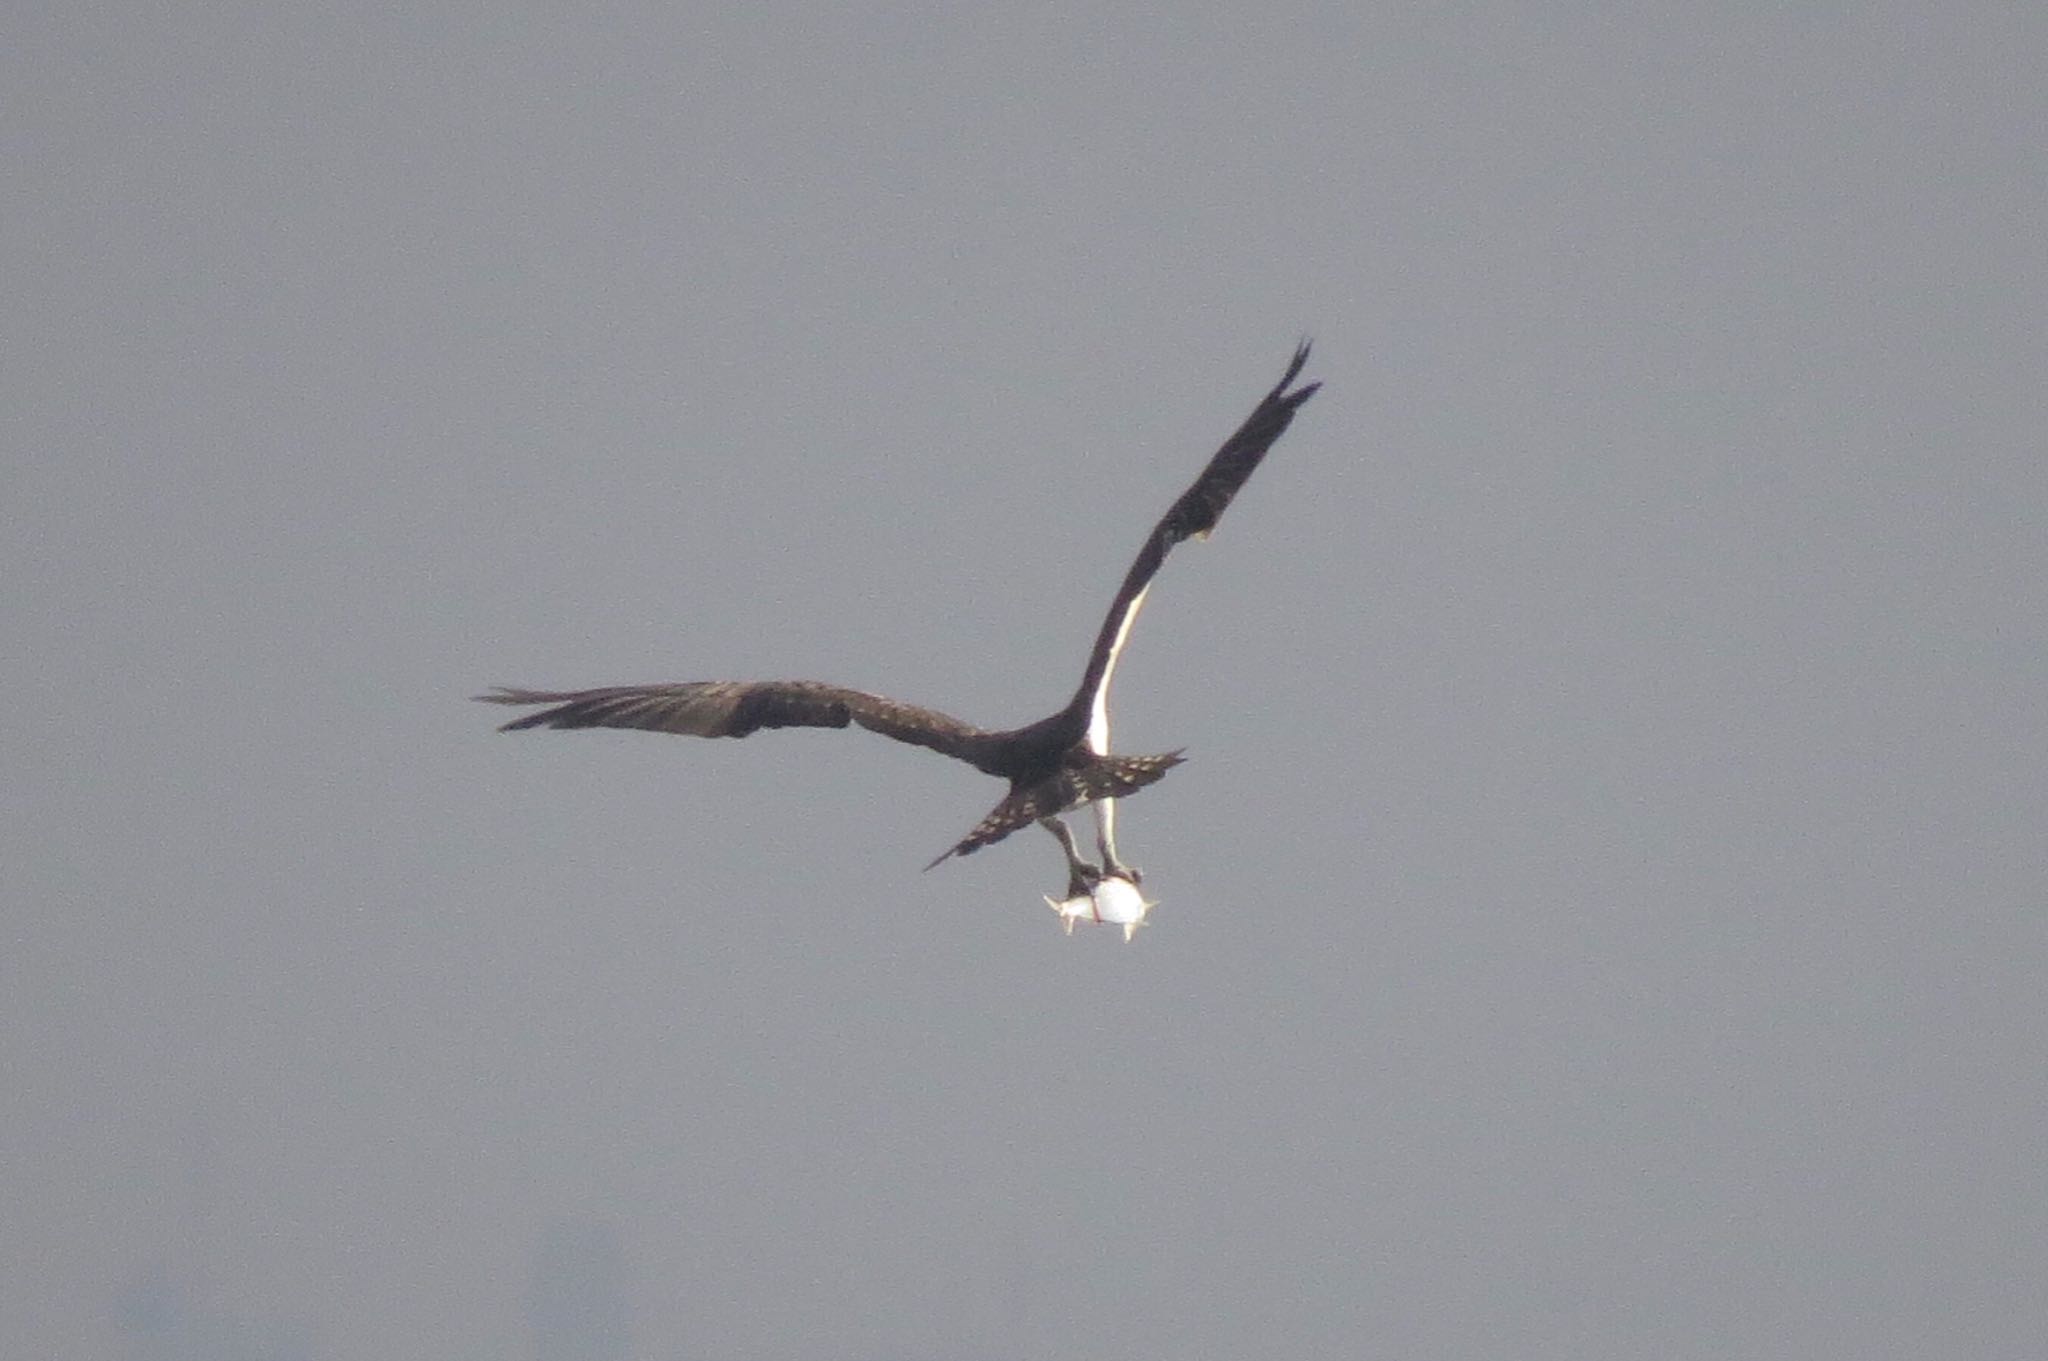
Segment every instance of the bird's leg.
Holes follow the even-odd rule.
[[[1117,855],[1115,847],[1115,799],[1102,797],[1092,804],[1096,822],[1098,845],[1102,856],[1101,875],[1122,878],[1135,885],[1143,881],[1139,871],[1124,864]]]
[[[1069,883],[1066,896],[1069,900],[1090,894],[1103,875],[1103,870],[1081,858],[1071,831],[1062,818],[1055,815],[1041,818],[1039,823],[1059,841],[1066,859],[1069,873]]]

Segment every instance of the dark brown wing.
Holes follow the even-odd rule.
[[[1096,640],[1075,703],[1085,709],[1110,673],[1128,630],[1129,618],[1172,547],[1190,537],[1206,538],[1221,515],[1293,419],[1296,410],[1320,389],[1316,381],[1289,392],[1287,387],[1300,375],[1311,350],[1306,340],[1297,347],[1280,381],[1266,394],[1243,424],[1224,442],[1191,486],[1175,501],[1151,533],[1119,589]]]
[[[1289,393],[1286,388],[1298,377],[1310,354],[1310,342],[1300,343],[1282,377],[1240,427],[1224,443],[1188,490],[1174,503],[1155,530],[1154,538],[1164,538],[1164,548],[1190,537],[1207,537],[1228,505],[1293,419],[1295,411],[1319,390],[1320,382],[1311,382]]]
[[[727,682],[718,681],[611,687],[561,693],[501,687],[476,699],[497,704],[553,706],[503,724],[501,732],[533,728],[604,728],[635,729],[709,737],[743,737],[762,728],[810,727],[843,728],[853,723],[891,738],[974,763],[988,734],[945,714],[848,688],[810,681]]]

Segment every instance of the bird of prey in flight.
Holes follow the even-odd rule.
[[[502,730],[596,728],[638,729],[706,737],[743,737],[763,728],[812,727],[843,728],[850,724],[958,759],[1008,782],[1007,793],[969,833],[925,867],[985,847],[1036,821],[1058,836],[1070,870],[1067,902],[1054,904],[1068,929],[1080,917],[1124,923],[1127,940],[1145,906],[1134,891],[1141,875],[1118,858],[1115,842],[1115,800],[1154,783],[1182,759],[1180,751],[1156,755],[1120,755],[1109,752],[1108,692],[1116,666],[1154,577],[1176,543],[1204,538],[1319,383],[1290,388],[1305,366],[1310,346],[1298,346],[1283,374],[1149,534],[1114,598],[1089,654],[1079,687],[1062,707],[1043,719],[1014,729],[983,730],[938,711],[819,681],[703,681],[558,691],[500,688],[476,698],[494,704],[546,707],[504,723]],[[1088,804],[1094,810],[1101,864],[1083,860],[1061,815]]]

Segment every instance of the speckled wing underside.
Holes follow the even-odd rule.
[[[1158,780],[1184,758],[1178,751],[1161,755],[1111,755],[1076,769],[1065,769],[1051,777],[1007,795],[962,840],[926,865],[927,871],[954,855],[967,855],[1037,821],[1099,799],[1123,797]]]

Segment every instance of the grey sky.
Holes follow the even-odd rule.
[[[1232,6],[1155,11],[894,6],[356,7],[35,6],[0,33],[5,245],[0,948],[0,1353],[55,1358],[1029,1358],[1047,1356],[2010,1357],[2048,1336],[2048,927],[2048,586],[2045,22],[2023,6]],[[1119,676],[1117,746],[1191,758],[1125,807],[1123,842],[1162,904],[1136,943],[1056,929],[1057,849],[1036,834],[920,874],[1001,792],[974,772],[863,734],[791,733],[721,744],[630,734],[492,734],[482,686],[814,675],[1007,725],[1057,704],[1139,538],[1306,335],[1324,388],[1206,544],[1169,562]]]

